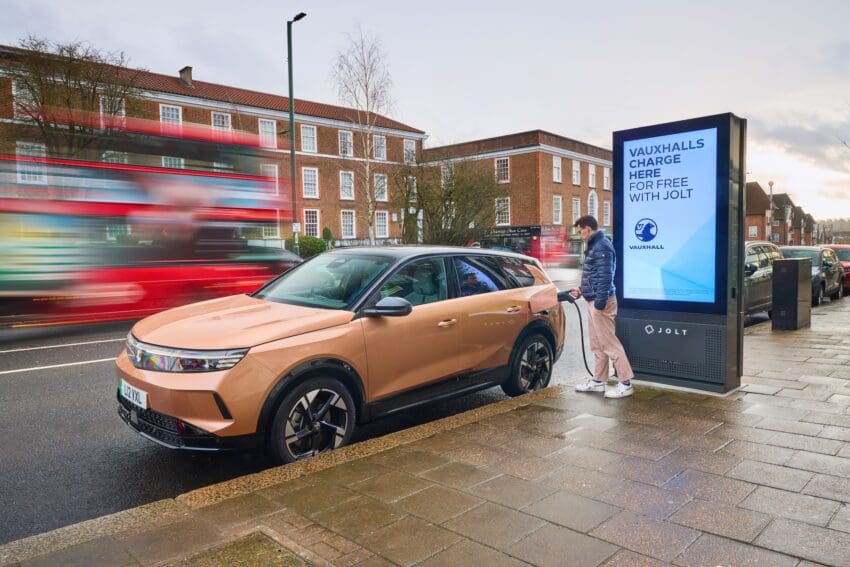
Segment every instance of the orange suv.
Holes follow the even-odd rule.
[[[564,342],[565,319],[557,291],[535,259],[512,253],[442,247],[339,249],[319,255],[266,284],[253,294],[232,296],[171,309],[139,321],[128,336],[126,349],[117,359],[119,415],[140,434],[167,447],[200,450],[265,447],[277,462],[290,462],[342,446],[349,441],[356,424],[432,401],[499,385],[511,396],[546,387]]]

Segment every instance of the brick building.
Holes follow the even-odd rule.
[[[425,149],[421,157],[425,163],[459,160],[490,161],[497,182],[505,184],[508,196],[494,201],[493,205],[496,209],[496,226],[491,239],[498,244],[534,253],[539,251],[540,239],[547,236],[568,241],[572,252],[577,253],[581,248],[580,239],[572,227],[573,221],[583,214],[593,214],[610,235],[613,221],[612,204],[612,151],[541,130],[519,133]]]
[[[747,182],[746,187],[745,240],[768,240],[769,231],[768,224],[770,221],[770,201],[769,197],[758,182]]]
[[[363,177],[357,166],[363,162],[364,130],[358,126],[356,111],[349,108],[296,99],[294,108],[296,156],[295,220],[302,225],[301,234],[321,237],[326,226],[342,244],[362,242],[368,238]],[[144,72],[139,75],[137,85],[141,100],[127,106],[127,115],[181,127],[196,125],[218,131],[243,132],[257,137],[261,158],[260,171],[246,173],[260,174],[275,179],[279,194],[290,196],[289,98],[281,96],[195,80],[189,66],[172,75]],[[372,183],[387,189],[378,199],[374,223],[378,243],[392,241],[401,235],[398,215],[390,211],[392,170],[402,163],[416,161],[421,154],[425,132],[380,115],[373,130]],[[12,80],[0,74],[0,153],[45,156],[45,148],[34,129],[28,128],[27,120],[15,115],[13,101],[18,94]],[[271,239],[285,238],[292,235],[291,208],[287,203],[287,210],[279,210],[280,223],[263,230],[264,237]],[[161,156],[161,167],[190,169],[193,165],[180,157]],[[20,49],[0,45],[0,68],[22,54]]]

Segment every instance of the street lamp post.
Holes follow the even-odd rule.
[[[288,70],[289,96],[289,131],[290,153],[290,178],[292,198],[293,246],[293,250],[296,254],[300,254],[299,234],[300,230],[300,222],[298,222],[296,203],[296,169],[294,107],[293,80],[292,45],[292,24],[304,18],[307,13],[300,12],[291,20],[287,20],[287,48]]]

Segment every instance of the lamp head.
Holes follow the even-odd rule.
[[[293,23],[298,21],[306,17],[306,13],[302,12],[300,12],[294,17],[292,21]]]

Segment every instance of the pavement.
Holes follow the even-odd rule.
[[[381,565],[682,565],[850,566],[850,338],[847,334],[850,300],[844,299],[813,309],[811,328],[773,333],[769,322],[746,328],[743,387],[723,397],[638,384],[634,397],[608,401],[598,394],[578,394],[569,387],[554,387],[376,438],[288,466],[278,467],[100,518],[9,543],[0,547],[0,565],[322,565],[371,567]]]

